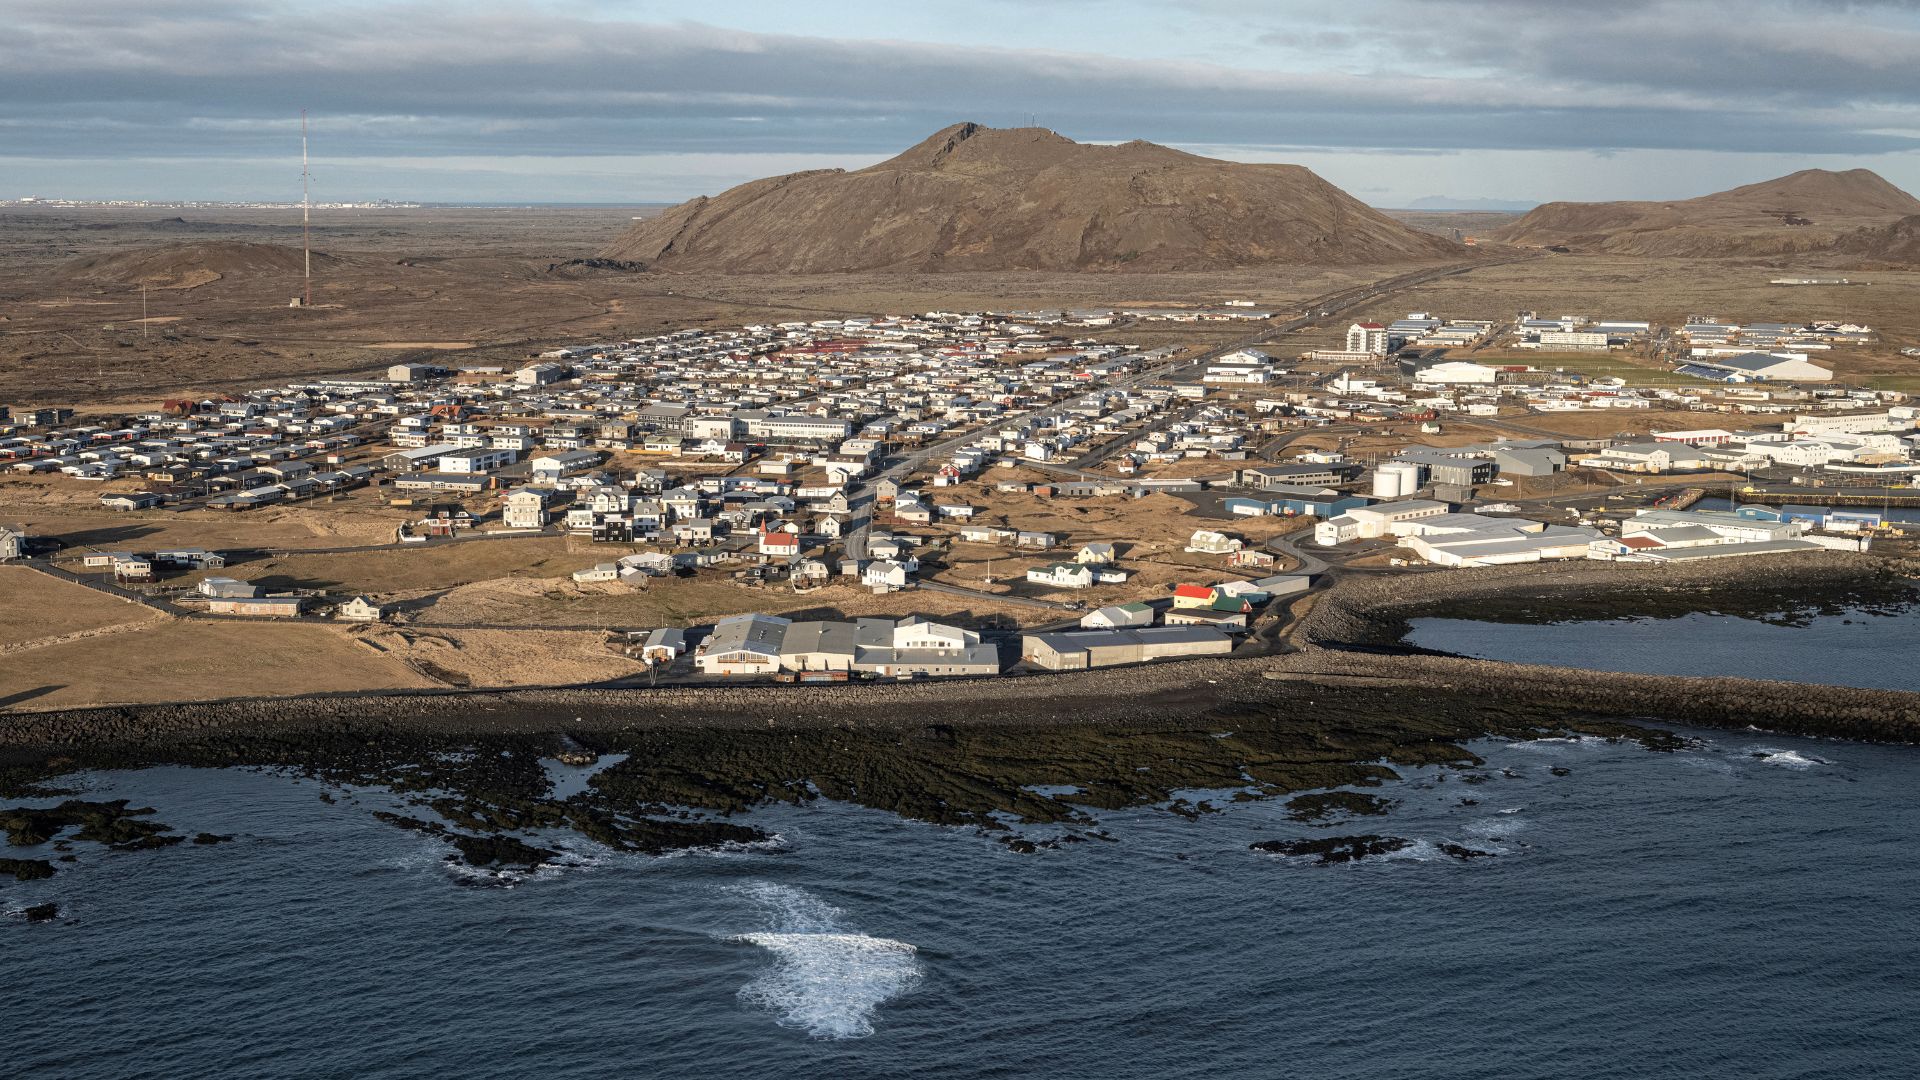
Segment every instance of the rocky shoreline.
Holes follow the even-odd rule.
[[[1909,565],[1850,556],[1821,556],[1661,569],[1575,564],[1401,575],[1351,573],[1295,602],[1286,653],[1257,659],[1209,660],[1041,677],[925,683],[365,695],[0,713],[0,798],[49,798],[69,773],[167,764],[288,770],[328,785],[384,787],[418,810],[382,819],[445,840],[450,857],[474,867],[527,867],[555,853],[533,839],[560,829],[633,852],[777,842],[725,816],[768,803],[830,798],[992,834],[1015,852],[1108,838],[1094,816],[1101,810],[1154,804],[1196,818],[1216,808],[1179,798],[1180,791],[1221,791],[1234,800],[1288,797],[1294,816],[1313,822],[1379,813],[1388,804],[1363,792],[1416,766],[1476,766],[1469,740],[1575,734],[1632,739],[1661,751],[1681,742],[1648,720],[1877,741],[1920,742],[1920,694],[1734,679],[1626,675],[1492,662],[1410,650],[1398,644],[1409,616],[1476,613],[1536,620],[1600,596],[1612,610],[1774,612],[1819,601],[1895,605],[1913,599]],[[542,763],[563,758],[582,768],[609,754],[622,755],[596,772],[587,791],[557,798]]]
[[[388,736],[456,736],[701,730],[802,731],[841,728],[910,731],[928,727],[1175,726],[1248,709],[1286,713],[1328,705],[1328,691],[1364,689],[1400,709],[1500,702],[1553,708],[1596,717],[1659,718],[1711,726],[1758,726],[1786,732],[1906,742],[1920,736],[1920,695],[1745,679],[1627,675],[1435,655],[1399,645],[1411,618],[1425,615],[1526,620],[1717,610],[1756,614],[1819,603],[1897,604],[1914,599],[1913,564],[1848,554],[1817,553],[1666,566],[1570,563],[1412,574],[1350,574],[1298,602],[1287,653],[1258,659],[1210,660],[1023,678],[890,684],[394,693],[0,712],[0,764],[71,749],[296,738],[305,734],[372,732]]]

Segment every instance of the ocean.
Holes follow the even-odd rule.
[[[1920,606],[1897,611],[1847,609],[1831,614],[1796,616],[1793,624],[1698,611],[1671,618],[1640,617],[1531,624],[1436,618],[1413,619],[1406,643],[1467,656],[1525,664],[1550,664],[1605,671],[1694,676],[1720,675],[1920,692]]]
[[[7,1076],[111,1080],[139,1077],[1031,1077],[1178,1078],[1901,1077],[1919,1075],[1920,863],[1912,857],[1920,751],[1729,732],[1685,732],[1696,741],[1677,753],[1590,738],[1472,744],[1484,768],[1416,768],[1373,792],[1393,803],[1386,814],[1322,826],[1291,820],[1282,801],[1230,802],[1193,820],[1155,808],[1097,812],[1111,838],[1018,855],[976,829],[938,827],[827,800],[744,815],[780,838],[762,847],[650,857],[610,852],[570,835],[560,864],[504,880],[449,869],[438,842],[376,822],[370,811],[399,805],[386,791],[331,788],[268,771],[163,768],[79,776],[87,799],[131,798],[180,830],[233,834],[232,843],[121,853],[83,844],[52,880],[0,884],[0,908],[58,901],[59,921],[0,920],[0,1012],[8,1021]],[[1255,841],[1358,834],[1407,840],[1392,853],[1335,865],[1251,850]],[[1462,861],[1444,843],[1488,854]]]

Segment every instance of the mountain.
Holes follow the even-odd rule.
[[[161,288],[191,289],[225,278],[255,279],[268,278],[292,279],[300,277],[304,268],[302,249],[293,247],[243,242],[194,242],[139,247],[71,260],[54,272],[57,279],[74,283],[145,285]],[[316,270],[335,264],[336,257],[315,251],[311,257]]]
[[[1462,198],[1434,195],[1416,199],[1399,209],[1434,211],[1476,211],[1510,213],[1524,213],[1541,205],[1534,201],[1479,198]]]
[[[1493,234],[1492,239],[1517,245],[1554,246],[1627,255],[1682,257],[1762,256],[1826,250],[1850,230],[1885,224],[1920,211],[1920,201],[1865,168],[1839,172],[1814,169],[1693,199],[1671,202],[1546,203]]]
[[[1063,270],[1197,270],[1272,264],[1346,264],[1430,261],[1461,257],[1461,247],[1394,222],[1300,166],[1229,163],[1139,141],[1118,145],[1083,145],[1042,128],[991,129],[967,122],[946,128],[898,156],[867,169],[811,171],[752,181],[711,197],[699,197],[635,225],[600,254],[605,258],[642,262],[658,269],[750,273],[822,273],[879,270],[940,271]]]

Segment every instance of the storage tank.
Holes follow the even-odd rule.
[[[1372,496],[1381,499],[1397,499],[1413,495],[1419,488],[1419,467],[1416,463],[1395,461],[1380,464],[1373,475]]]

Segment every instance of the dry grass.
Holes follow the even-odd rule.
[[[542,345],[690,327],[730,327],[767,320],[950,309],[1161,305],[1200,306],[1241,298],[1282,313],[1317,295],[1405,271],[1405,267],[1286,268],[1169,274],[915,274],[742,276],[578,271],[558,264],[593,255],[632,223],[630,209],[435,210],[329,211],[319,214],[314,246],[339,257],[315,281],[313,307],[288,308],[301,283],[290,274],[231,274],[198,287],[162,293],[143,334],[139,288],[121,284],[53,283],[55,269],[72,258],[187,240],[298,244],[298,221],[282,213],[240,210],[166,211],[193,221],[234,226],[181,233],[152,227],[157,211],[47,210],[17,214],[0,243],[0,292],[22,297],[0,337],[0,399],[27,402],[144,402],[181,393],[206,394],[298,376],[368,374],[413,357],[444,359],[446,346],[465,344],[463,363],[511,362]],[[1118,338],[1156,343],[1244,336],[1244,327],[1144,325],[1110,332]],[[290,226],[294,231],[263,235],[257,226]]]
[[[549,578],[566,575],[633,550],[627,547],[601,549],[563,537],[547,536],[406,547],[385,550],[328,554],[291,554],[231,564],[211,574],[265,584],[269,589],[306,588],[384,596],[452,588],[473,583],[513,577]],[[208,575],[195,573],[180,580],[193,581]]]
[[[0,648],[112,626],[162,619],[159,612],[18,566],[0,566]],[[10,692],[0,683],[0,696]]]
[[[140,484],[131,481],[107,486],[60,477],[0,475],[0,521],[24,526],[31,536],[61,539],[70,549],[134,549],[198,546],[216,550],[344,547],[392,542],[396,526],[410,515],[387,508],[376,496],[364,491],[350,493],[338,502],[319,502],[238,513],[164,510],[118,512],[100,508],[98,498],[105,491],[136,489]]]
[[[1605,410],[1542,414],[1516,418],[1516,422],[1576,438],[1593,438],[1613,436],[1641,436],[1653,431],[1693,430],[1738,425],[1738,419],[1714,413],[1679,410],[1632,409],[1605,409]]]
[[[605,681],[646,670],[643,665],[609,648],[604,635],[588,632],[528,630],[437,630],[372,626],[351,631],[351,640],[372,653],[404,663],[446,685],[482,687],[509,687]]]
[[[261,696],[281,696],[335,691],[394,689],[437,685],[400,661],[354,644],[341,629],[325,625],[218,620],[177,620],[130,632],[69,642],[0,657],[0,686],[17,706],[33,708]]]

